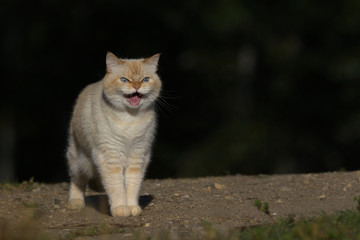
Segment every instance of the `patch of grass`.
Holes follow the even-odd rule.
[[[102,224],[98,226],[89,227],[85,228],[81,228],[73,230],[72,230],[66,235],[66,239],[68,240],[72,240],[78,237],[83,236],[81,237],[90,236],[96,236],[106,234],[110,234],[123,233],[126,231],[125,230],[118,227],[115,227],[104,224]]]
[[[269,205],[266,201],[263,205],[263,208],[262,209],[265,214],[269,215],[270,214]]]
[[[47,240],[58,239],[55,237],[50,235],[43,232],[39,229],[38,229],[36,225],[37,224],[32,221],[27,221],[14,225],[10,224],[10,223],[0,219],[0,239],[3,240],[36,240]]]
[[[39,204],[37,203],[32,202],[32,203],[23,202],[23,206],[27,208],[38,208],[39,206]]]
[[[22,189],[30,191],[38,187],[39,185],[40,184],[34,181],[34,177],[32,177],[27,181],[23,181],[22,183],[14,182],[0,182],[0,189],[5,190],[13,190],[17,188],[22,188]]]
[[[21,187],[25,190],[31,191],[32,190],[38,187],[39,185],[40,184],[34,181],[34,177],[31,177],[28,181],[24,181],[22,182]]]
[[[254,206],[257,207],[258,210],[261,210],[262,203],[261,202],[259,199],[255,199],[254,202]]]
[[[262,239],[277,240],[300,239],[318,240],[319,239],[360,239],[360,213],[357,211],[346,211],[331,215],[324,214],[318,217],[307,219],[302,219],[295,221],[295,216],[290,214],[288,218],[278,220],[272,224],[243,227],[236,230],[230,231],[227,233],[221,233],[215,229],[208,223],[204,226],[205,230],[205,235],[200,239],[205,240],[223,240],[227,239],[236,240],[245,240],[249,239],[254,240]]]
[[[358,196],[357,195],[354,199],[354,200],[357,204],[357,209],[360,213],[360,197]]]
[[[20,184],[19,183],[5,182],[0,182],[0,189],[3,190],[12,190],[20,186]]]
[[[360,211],[344,211],[331,215],[323,214],[318,217],[296,220],[294,215],[290,215],[286,218],[280,219],[271,224],[242,227],[225,232],[218,231],[210,222],[204,222],[204,234],[200,237],[193,238],[203,240],[259,240],[263,239],[270,240],[279,240],[302,239],[312,240],[325,239],[360,239]],[[15,227],[7,223],[0,221],[0,240],[21,239],[38,239],[42,240],[51,239],[57,239],[45,235],[37,229],[30,222],[24,225],[20,225]],[[125,231],[117,226],[102,224],[102,225],[83,228],[74,229],[66,235],[65,239],[72,240],[78,237],[88,237],[99,236],[105,234],[113,234],[124,233]],[[152,240],[150,239],[167,240],[172,238],[168,232],[164,232],[160,235],[153,236],[135,235],[134,239],[143,240]]]
[[[254,205],[258,210],[263,212],[268,215],[270,215],[269,204],[266,202],[262,203],[259,199],[255,199],[254,201]]]
[[[360,197],[355,197],[355,201],[357,204],[357,210],[351,210],[339,212],[331,215],[323,214],[318,217],[296,220],[295,215],[291,214],[286,218],[283,218],[275,221],[271,224],[261,225],[255,225],[246,227],[242,227],[224,234],[213,228],[210,223],[204,224],[205,234],[201,239],[204,240],[225,240],[223,239],[240,240],[259,240],[263,239],[276,240],[303,239],[311,240],[326,239],[360,239]],[[260,200],[256,199],[254,202],[254,206],[259,210],[267,214],[269,214],[268,204],[262,204]]]

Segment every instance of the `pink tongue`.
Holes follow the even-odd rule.
[[[137,106],[138,105],[140,101],[140,97],[137,95],[133,95],[129,97],[129,101],[130,105],[135,106]]]

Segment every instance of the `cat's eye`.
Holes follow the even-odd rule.
[[[149,77],[146,77],[142,79],[142,82],[149,82],[150,78],[149,80]]]
[[[124,83],[129,82],[129,80],[127,78],[123,77],[122,78],[121,76],[120,81]]]

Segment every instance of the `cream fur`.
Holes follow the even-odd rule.
[[[89,180],[99,179],[109,197],[110,208],[112,216],[136,216],[140,214],[141,210],[138,203],[140,189],[146,168],[150,160],[152,141],[153,143],[156,124],[156,116],[153,105],[160,92],[161,86],[161,81],[156,73],[159,54],[146,59],[118,59],[113,53],[108,53],[106,59],[107,73],[102,80],[86,87],[80,94],[76,102],[70,125],[69,144],[67,152],[67,156],[71,180],[68,205],[68,209],[79,209],[84,207],[84,191]],[[121,78],[127,78],[126,82]]]

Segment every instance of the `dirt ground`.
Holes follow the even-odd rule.
[[[66,209],[69,183],[49,184],[29,183],[21,186],[3,185],[0,190],[0,220],[14,225],[30,219],[45,232],[65,238],[72,230],[95,227],[104,224],[120,228],[119,233],[89,237],[81,236],[76,239],[130,239],[136,238],[139,234],[145,236],[155,236],[161,232],[166,231],[175,238],[191,238],[202,233],[204,226],[204,222],[211,222],[216,229],[222,230],[238,228],[259,224],[269,223],[280,217],[286,217],[290,214],[294,214],[297,218],[315,216],[324,212],[331,213],[341,210],[356,209],[356,204],[353,197],[360,195],[360,171],[353,172],[337,172],[314,174],[264,175],[249,176],[243,175],[189,179],[145,180],[140,200],[143,211],[139,217],[115,218],[110,216],[106,196],[101,193],[87,192],[86,203],[86,208],[80,211],[70,211]],[[254,199],[269,203],[269,215],[258,210],[254,205]]]

